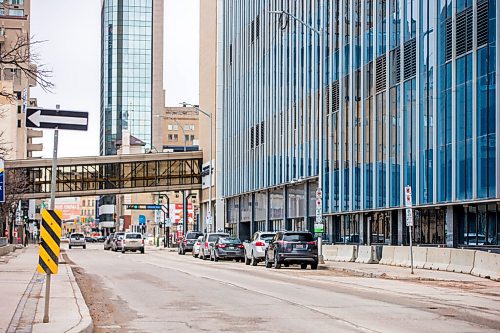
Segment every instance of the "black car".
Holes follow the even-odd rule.
[[[89,236],[85,236],[85,238],[86,242],[90,243],[94,243],[97,242],[97,239],[93,237]]]
[[[203,233],[199,232],[191,231],[193,232],[188,232],[184,238],[179,242],[178,255],[183,255],[187,252],[192,252],[194,244],[199,236],[203,236]]]
[[[265,261],[267,268],[273,267],[277,269],[281,268],[282,263],[287,267],[291,264],[300,264],[301,269],[306,269],[307,265],[311,265],[311,269],[316,270],[318,266],[318,249],[317,244],[310,232],[290,231],[286,231],[282,232],[278,232],[273,239],[266,250]]]
[[[210,254],[210,259],[214,261],[218,261],[220,259],[226,259],[233,260],[233,259],[237,262],[239,261],[244,262],[244,246],[239,238],[233,237],[219,237],[215,242],[212,247]]]

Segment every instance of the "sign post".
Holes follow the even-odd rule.
[[[324,262],[322,250],[322,235],[324,232],[324,226],[322,216],[322,190],[323,189],[319,188],[316,191],[316,216],[314,228],[314,232],[319,234],[317,241],[318,251],[318,259],[319,263],[324,264]]]
[[[57,165],[58,143],[58,133],[59,129],[66,130],[70,130],[87,131],[88,127],[88,112],[81,112],[60,110],[60,106],[58,104],[55,109],[30,108],[26,108],[25,123],[27,128],[31,128],[54,129],[54,136],[53,155],[51,173],[51,184],[50,211],[54,212],[55,206]],[[51,274],[55,274],[52,270],[46,271],[47,277],[46,281],[45,302],[43,323],[49,323],[49,308],[50,290]],[[40,249],[42,254],[42,248],[45,243],[43,235],[43,226],[42,228],[42,241]],[[57,260],[58,262],[59,251],[57,251]],[[55,258],[51,257],[52,261],[55,261]],[[54,222],[56,217],[52,216]],[[60,230],[62,225],[59,223]],[[59,242],[57,246],[59,249]],[[51,238],[55,241],[54,237]],[[59,235],[61,235],[59,230]]]
[[[412,243],[413,233],[413,220],[412,199],[412,191],[411,186],[406,186],[404,190],[405,190],[405,196],[406,216],[406,226],[409,227],[410,241],[410,254],[411,270],[411,274],[414,274],[413,255]]]
[[[5,179],[4,164],[4,160],[2,159],[0,159],[0,201],[1,203],[5,202]]]

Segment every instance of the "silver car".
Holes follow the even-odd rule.
[[[203,238],[199,252],[199,258],[205,260],[210,256],[210,252],[211,248],[215,242],[219,237],[229,237],[229,233],[208,233],[203,236]]]
[[[251,240],[244,243],[245,251],[245,265],[251,265],[256,266],[258,262],[265,260],[265,252],[269,244],[275,235],[277,233],[271,232],[262,232],[258,231],[260,232],[255,232]]]
[[[73,247],[83,247],[83,249],[86,249],[86,243],[85,236],[81,233],[74,233],[70,235],[69,242],[69,249],[71,249]]]
[[[123,238],[118,242],[121,242],[121,252],[124,253],[127,251],[134,251],[132,252],[140,251],[143,255],[144,253],[144,240],[141,234],[140,233],[132,232],[128,232],[123,235]]]
[[[203,240],[203,236],[199,236],[195,242],[193,246],[192,256],[196,258],[198,257],[200,252],[201,244]]]

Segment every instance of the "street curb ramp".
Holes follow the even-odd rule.
[[[500,255],[498,254],[490,253],[482,251],[476,251],[474,262],[474,267],[472,270],[471,274],[477,276],[484,278],[489,278],[495,281],[500,281]]]

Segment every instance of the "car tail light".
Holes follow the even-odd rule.
[[[142,245],[144,245],[144,239],[142,239]]]
[[[257,241],[255,244],[255,246],[265,246],[266,245],[265,242],[261,241]]]
[[[317,245],[316,241],[310,241],[312,242],[307,242],[308,245],[312,245],[316,246]]]
[[[196,242],[196,245],[199,246],[200,244],[200,242]]]
[[[205,248],[208,248],[209,244],[208,242],[205,242]]]
[[[224,244],[219,244],[215,246],[218,248],[224,248],[227,246]]]
[[[240,248],[240,249],[245,247],[243,246],[245,245],[240,244],[239,246],[238,244],[238,248]]]

